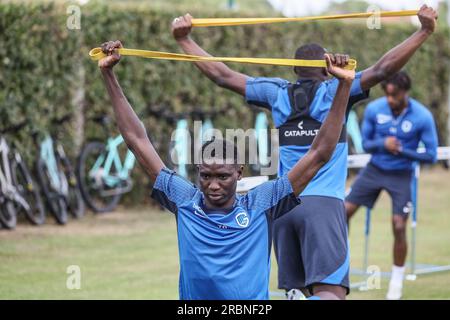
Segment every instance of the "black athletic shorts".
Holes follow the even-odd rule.
[[[310,292],[314,284],[329,284],[345,287],[349,293],[349,254],[346,215],[343,201],[337,198],[318,196],[301,196],[301,204],[288,213],[274,221],[273,230],[274,247],[278,264],[278,288],[287,290],[308,288]]]
[[[401,171],[389,171],[383,170],[370,163],[363,169],[362,169],[354,182],[346,199],[346,201],[357,205],[362,205],[372,209],[381,191],[386,189],[392,200],[392,213],[407,217],[410,212],[412,207],[411,194],[411,181],[413,172],[409,170]]]

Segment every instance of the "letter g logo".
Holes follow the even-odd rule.
[[[249,218],[246,212],[242,212],[238,214],[237,214],[235,219],[236,219],[237,224],[242,227],[245,228],[249,225]]]

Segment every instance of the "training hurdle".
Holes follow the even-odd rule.
[[[406,280],[415,281],[419,275],[429,274],[446,271],[450,271],[450,265],[442,265],[420,264],[416,262],[416,236],[418,220],[418,182],[420,174],[420,163],[414,163],[414,175],[411,183],[412,199],[411,235],[410,245],[411,251],[408,264],[407,265],[409,272],[405,278]],[[369,247],[371,220],[371,208],[366,208],[365,226],[364,235],[365,239],[362,269],[352,268],[350,274],[354,275],[369,276],[373,275],[368,271],[369,263]],[[349,169],[357,169],[364,168],[370,160],[371,154],[358,154],[348,156],[348,165]],[[439,147],[437,156],[438,160],[442,160],[446,161],[450,160],[450,147]],[[367,278],[366,281],[351,283],[351,288],[356,288],[362,291],[367,290]],[[390,278],[390,272],[381,272],[380,276],[384,278]],[[417,152],[424,152],[424,148],[419,148]]]

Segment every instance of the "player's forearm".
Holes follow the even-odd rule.
[[[416,51],[427,39],[429,37],[430,33],[424,30],[418,30],[412,35],[407,39],[397,46],[392,49],[383,56],[375,66],[376,69],[378,69],[388,77],[401,70],[404,66],[410,59]]]
[[[201,72],[218,85],[222,86],[225,81],[223,80],[233,71],[227,66],[221,62],[195,62],[195,64]],[[186,54],[201,56],[212,56],[203,49],[190,37],[187,37],[182,39],[177,40],[177,42]]]
[[[384,138],[379,138],[381,139],[372,139],[374,140],[364,139],[363,142],[363,149],[367,152],[371,153],[383,151],[385,149],[384,144]]]
[[[344,120],[346,109],[348,102],[352,81],[344,80],[340,80],[335,97],[333,101],[332,106],[326,119],[313,142],[310,150],[317,152],[320,160],[326,162],[328,161],[332,154],[340,137]]]
[[[386,53],[369,69],[363,72],[361,80],[361,85],[363,90],[367,90],[374,86],[382,81],[387,79],[402,69],[415,53],[429,37],[431,33],[423,28],[417,31],[407,39]]]
[[[426,152],[420,153],[415,150],[405,149],[404,149],[399,152],[399,155],[411,160],[426,163],[432,163],[436,162],[437,158],[436,153],[429,150],[424,151]]]
[[[152,180],[156,179],[157,176],[164,165],[162,161],[148,138],[144,125],[140,120],[129,103],[122,90],[112,69],[101,69],[104,81],[113,106],[114,113],[119,130],[123,137],[127,145],[137,158],[139,162],[144,168]]]
[[[132,143],[137,139],[146,137],[146,132],[141,121],[139,119],[132,108],[124,94],[120,85],[112,69],[101,69],[104,81],[113,106],[114,112],[116,116],[116,120],[119,130],[126,141]]]

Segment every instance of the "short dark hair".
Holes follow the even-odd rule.
[[[320,60],[324,59],[324,54],[327,52],[325,48],[315,43],[310,43],[301,46],[296,50],[295,55],[295,59],[308,60]],[[298,75],[303,74],[303,75],[308,74],[314,69],[318,68],[304,67],[295,67],[294,70]],[[315,72],[317,71],[312,71]]]
[[[382,89],[385,90],[388,84],[391,84],[402,90],[409,91],[411,87],[411,80],[408,74],[404,71],[399,71],[391,77],[381,82]]]
[[[296,50],[295,55],[295,59],[312,60],[320,60],[324,59],[324,54],[328,51],[318,44],[314,43],[310,43],[301,46]]]
[[[205,159],[209,159],[216,158],[224,160],[228,164],[233,164],[240,165],[239,160],[240,158],[238,153],[238,149],[235,143],[228,140],[218,139],[214,137],[212,139],[207,141],[202,145],[200,158],[203,163]],[[209,154],[205,155],[205,151],[209,147],[213,148]],[[219,154],[215,154],[217,150],[219,150]]]

